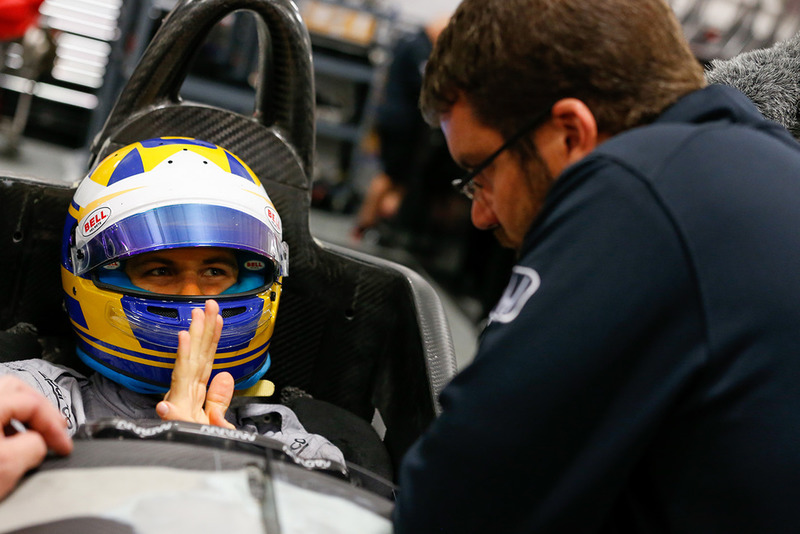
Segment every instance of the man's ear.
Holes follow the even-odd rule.
[[[598,132],[596,119],[590,109],[583,101],[573,98],[564,98],[553,105],[551,117],[558,132],[558,138],[561,142],[560,150],[567,166],[575,163],[590,153],[601,142],[602,138]]]

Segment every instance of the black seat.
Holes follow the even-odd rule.
[[[308,227],[315,144],[315,101],[310,41],[294,4],[288,0],[184,0],[167,16],[122,92],[92,147],[93,164],[128,143],[159,136],[190,136],[216,143],[241,157],[261,179],[281,215],[290,254],[289,274],[286,278],[271,349],[273,365],[266,376],[280,388],[291,385],[371,421],[377,410],[386,428],[384,441],[394,464],[439,412],[437,395],[455,372],[454,348],[441,303],[433,288],[416,273],[397,264],[314,240]],[[8,177],[1,201],[5,226],[12,232],[3,236],[6,252],[2,257],[3,272],[16,274],[2,282],[8,302],[0,326],[8,328],[22,321],[36,325],[44,335],[56,335],[64,331],[57,269],[62,223],[73,189]],[[248,117],[223,109],[182,101],[178,94],[193,56],[214,24],[228,14],[240,8],[254,12],[259,26],[261,67],[254,114]]]
[[[6,331],[21,323],[34,325],[43,339],[57,339],[67,337],[71,331],[64,311],[59,269],[63,229],[68,206],[74,193],[74,187],[66,184],[58,185],[33,177],[6,174],[0,177],[0,227],[3,231],[0,235],[0,292],[5,300],[0,308],[0,328]],[[6,361],[13,358],[40,355],[21,353],[19,349],[0,353],[0,358]]]

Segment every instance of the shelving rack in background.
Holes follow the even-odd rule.
[[[85,146],[90,133],[97,128],[104,102],[113,98],[113,88],[108,84],[109,74],[123,51],[123,39],[129,32],[140,0],[46,0],[40,8],[41,17],[39,25],[50,35],[54,57],[48,69],[32,79],[25,55],[27,51],[21,42],[7,43],[0,65],[0,110],[5,117],[14,116],[20,101],[26,93],[30,98],[30,111],[27,117],[26,134],[40,137],[57,144],[75,148]]]
[[[10,68],[21,59],[6,54],[4,67],[0,71],[0,112],[8,118],[14,115],[21,94],[32,93],[30,114],[27,119],[26,134],[55,143],[77,148],[87,146],[108,115],[118,93],[168,12],[174,7],[176,0],[47,0],[42,4],[40,24],[52,37],[55,44],[55,59],[50,70],[32,84],[19,69]],[[393,42],[399,30],[396,11],[381,2],[365,0],[301,0],[297,2],[310,31],[316,79],[317,103],[317,137],[334,155],[332,165],[319,166],[326,175],[320,177],[334,183],[352,180],[352,173],[364,156],[364,146],[371,127],[385,65]],[[248,12],[237,12],[220,21],[198,53],[193,66],[181,90],[181,98],[223,107],[245,114],[253,111],[254,91],[251,81],[256,69],[257,35],[254,18]]]

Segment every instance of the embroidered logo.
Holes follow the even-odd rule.
[[[519,314],[524,306],[532,295],[538,290],[541,281],[537,272],[533,269],[522,266],[515,266],[512,270],[512,274],[508,285],[498,303],[489,315],[489,322],[508,323],[514,320]]]
[[[72,430],[77,424],[76,419],[70,407],[69,402],[67,402],[60,386],[52,379],[43,374],[41,371],[38,371],[39,374],[46,383],[51,387],[53,395],[58,405],[57,407],[67,422],[67,429]]]

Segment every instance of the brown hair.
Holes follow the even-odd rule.
[[[695,59],[669,6],[662,0],[463,0],[439,38],[426,68],[420,103],[427,120],[434,125],[463,93],[481,121],[508,136],[525,122],[526,118],[561,98],[574,97],[586,103],[595,115],[600,132],[613,134],[650,121],[683,95],[705,85],[702,67]]]

